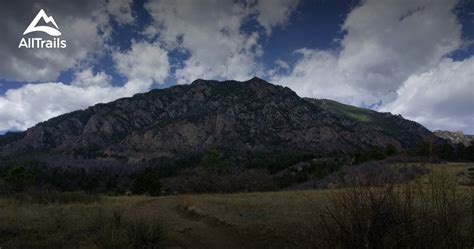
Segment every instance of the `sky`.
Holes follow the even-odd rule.
[[[451,130],[474,134],[474,0],[192,0],[56,0],[17,0],[0,2],[2,40],[0,49],[0,132],[24,130],[58,115],[157,88],[163,88],[178,84],[188,84],[197,79],[232,80],[244,81],[256,76],[275,84],[287,86],[303,97],[325,98],[378,111],[400,114],[404,117],[419,122],[431,130]],[[41,9],[55,20],[61,35],[55,37],[43,32],[23,33]],[[66,40],[67,48],[19,48],[21,38],[39,38],[47,40],[58,39]],[[52,25],[41,20],[38,25]]]

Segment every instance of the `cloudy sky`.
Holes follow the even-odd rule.
[[[349,104],[402,115],[407,118],[417,121],[431,129],[459,130],[474,134],[474,1],[470,0],[256,0],[116,0],[104,1],[16,0],[0,2],[2,40],[0,47],[0,131],[23,130],[57,115],[156,88],[162,88],[177,84],[187,84],[198,78],[246,80],[258,76],[276,84],[288,86],[301,96],[332,99]],[[67,49],[17,48],[21,39],[31,37],[54,38],[40,32],[22,34],[41,8],[54,18],[62,34],[59,38],[67,41]]]

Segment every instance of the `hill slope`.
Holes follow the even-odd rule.
[[[138,160],[199,154],[211,148],[217,148],[228,154],[238,157],[246,157],[260,153],[291,152],[301,152],[317,154],[344,153],[392,144],[398,147],[415,147],[425,136],[431,136],[431,132],[419,124],[388,113],[382,113],[341,104],[334,101],[301,98],[288,88],[274,85],[257,78],[245,82],[229,81],[225,82],[197,80],[190,84],[156,90],[104,104],[99,104],[80,111],[65,114],[41,123],[20,134],[8,134],[0,138],[0,156],[39,151],[55,155],[67,155]]]

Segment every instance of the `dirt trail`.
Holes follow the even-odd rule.
[[[140,203],[135,206],[133,212],[139,213],[143,212],[158,217],[165,227],[167,237],[171,240],[168,248],[211,249],[216,248],[220,249],[265,248],[264,242],[257,239],[242,235],[236,232],[235,229],[224,224],[220,224],[204,217],[195,217],[186,214],[178,209],[178,202],[172,197],[168,198],[164,197]]]

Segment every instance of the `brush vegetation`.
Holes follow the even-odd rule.
[[[169,247],[202,248],[407,248],[472,248],[472,221],[473,201],[465,172],[473,164],[447,164],[443,165],[421,165],[427,168],[427,173],[404,182],[384,177],[382,182],[374,176],[370,182],[363,176],[355,175],[350,182],[320,190],[167,196],[163,197],[121,196],[116,197],[93,195],[81,192],[55,193],[22,192],[3,196],[0,200],[0,247],[5,248],[165,248]]]

